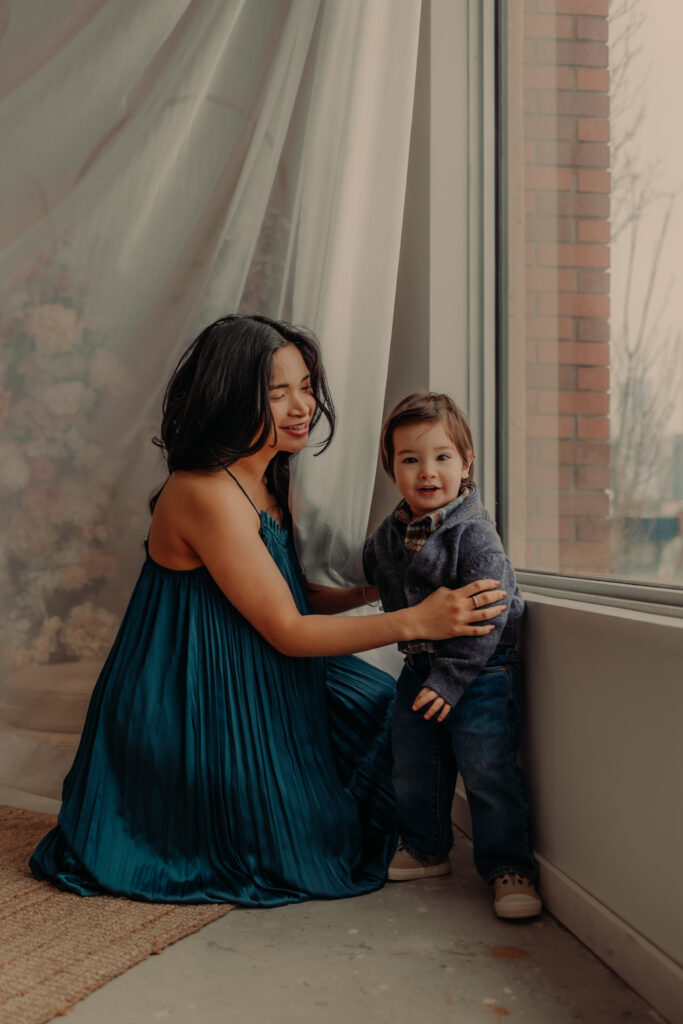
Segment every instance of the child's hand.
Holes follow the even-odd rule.
[[[423,716],[426,719],[430,719],[439,712],[437,719],[438,722],[442,722],[450,712],[452,708],[446,701],[430,688],[424,687],[419,693],[415,699],[411,709],[417,712],[429,704],[430,706]]]

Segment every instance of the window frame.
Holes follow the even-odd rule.
[[[490,41],[493,52],[493,83],[484,80],[482,95],[490,88],[494,97],[495,153],[495,171],[494,194],[483,194],[484,205],[488,201],[495,210],[495,236],[493,246],[495,285],[495,366],[492,371],[485,354],[479,357],[483,391],[494,388],[496,396],[495,453],[487,443],[483,448],[486,463],[495,465],[495,498],[496,518],[506,551],[511,547],[511,496],[510,451],[508,423],[511,414],[510,389],[511,364],[510,353],[510,289],[508,285],[511,268],[510,254],[509,153],[508,135],[509,115],[507,84],[508,80],[510,38],[508,13],[510,0],[495,0],[492,37],[484,33],[484,44]],[[518,582],[526,593],[597,604],[661,616],[683,618],[683,587],[647,583],[615,577],[606,578],[574,575],[537,570],[515,565]],[[487,25],[484,13],[481,25]]]

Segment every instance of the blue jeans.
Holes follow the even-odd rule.
[[[429,672],[430,655],[422,654],[410,657],[398,680],[393,712],[392,737],[394,764],[393,780],[397,799],[398,830],[409,853],[425,862],[434,863],[445,859],[452,844],[451,810],[457,774],[461,773],[472,816],[474,863],[486,883],[510,871],[535,880],[538,870],[533,854],[531,819],[525,778],[516,760],[522,711],[519,656],[516,651],[508,649],[495,654],[442,723],[424,719],[423,714],[410,709]]]

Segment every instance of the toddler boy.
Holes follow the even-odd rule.
[[[452,844],[451,808],[458,770],[462,776],[471,810],[475,867],[486,882],[495,884],[494,911],[505,919],[538,915],[543,907],[534,886],[538,870],[533,854],[530,812],[524,776],[516,761],[522,708],[519,659],[516,649],[517,623],[523,611],[523,602],[495,526],[480,502],[473,478],[473,443],[467,418],[447,395],[421,392],[408,396],[394,408],[381,430],[381,463],[402,494],[402,501],[365,542],[364,565],[367,580],[378,586],[383,606],[388,612],[416,604],[441,585],[456,589],[480,578],[495,578],[506,593],[506,610],[490,621],[494,628],[487,636],[459,637],[440,642],[414,641],[398,644],[406,659],[398,681],[393,714],[392,739],[400,843],[389,869],[389,880],[401,881],[449,873],[448,854]]]

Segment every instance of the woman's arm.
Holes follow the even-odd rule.
[[[217,477],[199,476],[190,480],[176,499],[174,519],[183,539],[196,553],[231,603],[274,648],[289,656],[322,656],[344,654],[367,650],[414,638],[442,639],[457,635],[485,635],[494,627],[486,622],[500,613],[491,603],[503,599],[502,591],[488,589],[497,585],[493,580],[479,581],[457,591],[441,588],[418,605],[395,612],[348,618],[316,614],[301,616],[286,582],[259,535],[257,515],[238,491]],[[480,602],[487,605],[474,611],[471,595],[483,593]]]
[[[369,585],[353,587],[330,587],[312,583],[306,582],[311,607],[314,612],[320,614],[336,614],[380,601],[378,588]]]

